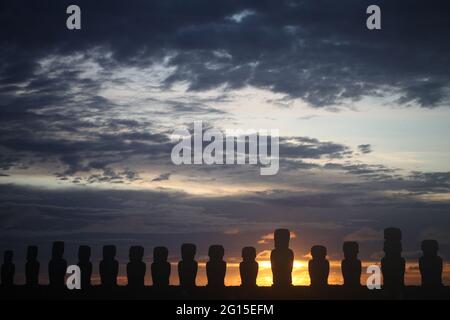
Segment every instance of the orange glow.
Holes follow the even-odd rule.
[[[308,270],[308,260],[295,260],[292,276],[294,285],[303,286],[308,286],[310,282]],[[269,260],[259,260],[259,271],[257,281],[258,286],[272,286],[272,278],[271,265]],[[240,286],[239,263],[227,263],[227,269],[225,283],[228,286]],[[420,285],[420,275],[417,262],[408,262],[406,268],[405,282],[409,285]],[[337,260],[330,260],[330,267],[329,284],[336,285],[342,284],[343,282],[340,266],[341,262]],[[199,263],[199,269],[197,279],[197,285],[202,286],[207,284],[206,271],[206,263]],[[363,261],[363,270],[360,282],[364,284],[368,276],[365,272],[368,265],[380,264],[379,262],[369,261]],[[443,281],[446,285],[450,284],[450,264],[446,263],[444,267]],[[171,284],[177,285],[179,283],[176,268],[176,262],[172,266]]]
[[[308,286],[310,282],[308,270],[308,260],[295,260],[292,276],[293,284],[299,286]],[[272,274],[270,261],[265,259],[258,260],[259,266],[259,271],[257,281],[258,286],[272,286]],[[239,270],[239,263],[234,262],[237,259],[233,259],[233,262],[227,262],[227,268],[225,282],[226,286],[239,286],[241,282]],[[421,279],[417,262],[407,262],[406,268],[405,281],[407,285],[420,285]],[[334,285],[338,285],[343,283],[342,275],[340,266],[341,262],[337,260],[330,260],[330,265],[329,284]],[[199,266],[197,278],[197,286],[203,286],[207,284],[206,269],[206,262],[199,262]],[[178,285],[179,281],[177,271],[177,262],[171,262],[172,267],[170,281],[170,285]],[[117,281],[119,285],[127,285],[126,270],[126,265],[121,265]],[[363,269],[361,277],[361,283],[364,284],[368,276],[365,272],[368,265],[379,265],[379,262],[373,261],[363,261]],[[443,273],[443,283],[450,286],[450,263],[445,263]],[[152,285],[150,271],[151,261],[147,261],[146,285]],[[92,278],[92,283],[96,285],[100,284],[100,279],[95,269]],[[17,284],[24,283],[24,274],[18,275]],[[41,277],[40,281],[43,285],[48,283],[48,279]]]

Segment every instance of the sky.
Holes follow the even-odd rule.
[[[342,241],[354,240],[360,243],[360,257],[366,264],[379,262],[382,256],[383,228],[395,226],[403,230],[403,255],[408,261],[408,283],[418,283],[417,263],[422,239],[438,239],[441,255],[446,262],[445,282],[450,285],[450,145],[447,140],[450,135],[450,4],[446,1],[401,0],[395,1],[196,0],[76,1],[39,1],[5,0],[0,2],[0,251],[13,249],[20,274],[27,244],[39,244],[41,261],[47,261],[52,240],[65,240],[67,259],[75,263],[78,244],[87,244],[93,247],[93,261],[99,261],[103,244],[117,244],[120,261],[126,263],[129,246],[139,244],[146,247],[146,261],[151,262],[153,246],[168,246],[172,263],[178,261],[181,243],[196,242],[199,261],[205,262],[208,245],[223,243],[232,274],[244,246],[256,246],[261,264],[267,268],[267,254],[273,247],[272,233],[275,228],[289,228],[295,235],[290,244],[295,253],[299,285],[308,282],[304,263],[313,244],[327,245],[329,259],[337,266],[342,258]],[[175,143],[171,136],[175,129],[192,129],[194,121],[202,121],[205,128],[228,129],[278,129],[280,134],[280,171],[274,176],[261,176],[258,165],[173,165],[170,155]],[[381,9],[382,30],[366,29],[366,7],[376,3]],[[81,30],[66,29],[66,7],[76,3],[81,9]],[[341,282],[338,267],[331,282]],[[227,283],[236,283],[236,277],[230,277]],[[271,283],[262,275],[260,283]]]

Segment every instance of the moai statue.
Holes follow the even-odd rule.
[[[78,256],[78,265],[80,269],[81,273],[81,286],[82,290],[90,289],[91,285],[91,281],[92,269],[93,269],[92,264],[90,261],[91,253],[91,249],[90,247],[85,245],[81,245],[80,247],[79,245]]]
[[[100,263],[99,268],[100,273],[101,283],[103,287],[113,287],[117,286],[117,280],[119,264],[117,260],[115,260],[116,252],[116,247],[113,245],[105,245],[103,248],[103,259]]]
[[[273,277],[273,286],[278,287],[288,287],[292,285],[292,274],[294,259],[294,255],[293,251],[289,248],[290,234],[289,230],[285,229],[276,229],[274,235],[275,249],[272,250],[270,259]]]
[[[208,282],[208,287],[215,288],[222,288],[226,285],[224,283],[226,271],[226,263],[223,259],[224,255],[224,247],[220,245],[211,245],[208,252],[209,260],[206,265],[206,269]]]
[[[355,288],[360,286],[360,281],[361,273],[362,269],[361,262],[358,258],[359,246],[357,242],[349,241],[343,244],[344,259],[341,264],[342,273],[344,281],[344,286],[347,287]]]
[[[38,286],[39,282],[40,263],[39,263],[37,259],[38,255],[38,247],[36,246],[28,246],[27,251],[26,257],[27,261],[25,267],[26,286],[33,287]]]
[[[258,264],[255,259],[256,259],[256,249],[253,247],[244,247],[242,250],[242,256],[243,260],[240,264],[239,269],[240,269],[241,283],[242,287],[246,287],[250,288],[252,287],[256,287],[256,283],[258,272]]]
[[[9,287],[13,286],[14,282],[15,269],[15,265],[13,263],[13,251],[8,250],[4,252],[4,261],[1,267],[1,284],[5,287]]]
[[[144,248],[141,246],[131,246],[129,252],[129,262],[127,265],[127,270],[128,286],[134,288],[143,288],[145,284],[146,265],[143,260],[144,254]]]
[[[153,287],[169,287],[169,281],[171,270],[171,264],[167,261],[169,253],[167,247],[155,247],[153,251],[153,262],[151,265],[151,271],[153,283]]]
[[[313,287],[322,288],[328,286],[329,266],[329,261],[326,259],[327,251],[326,247],[318,245],[311,247],[312,260],[309,261],[308,266],[309,273],[311,281],[311,286]]]
[[[184,288],[191,288],[196,286],[196,279],[198,268],[198,264],[196,260],[195,262],[196,246],[193,244],[186,243],[181,246],[181,250],[182,260],[178,264],[178,273],[180,282],[180,286]]]
[[[402,236],[401,230],[397,228],[386,228],[384,231],[384,236],[385,240],[383,249],[385,254],[381,261],[381,267],[383,275],[383,285],[385,289],[395,291],[401,289],[404,285],[405,265],[405,261],[401,254],[402,250],[402,246],[401,242]]]
[[[60,241],[53,242],[52,251],[52,256],[48,266],[49,284],[50,288],[59,289],[65,288],[65,279],[67,268],[67,261],[63,258],[64,252],[64,242]]]
[[[442,280],[443,263],[442,258],[438,255],[439,245],[436,240],[424,240],[421,244],[421,248],[423,255],[419,260],[419,266],[422,279],[422,286],[430,288],[439,287],[443,285]]]

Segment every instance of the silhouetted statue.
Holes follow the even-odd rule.
[[[9,287],[13,286],[14,282],[15,269],[15,265],[13,263],[13,251],[8,250],[4,252],[4,261],[1,267],[1,284],[5,287]]]
[[[439,245],[436,240],[424,240],[421,244],[421,249],[423,252],[423,256],[419,260],[419,266],[422,279],[422,286],[431,288],[436,287],[442,286],[442,279],[443,263],[442,258],[438,255]]]
[[[382,258],[381,265],[383,276],[383,284],[384,288],[390,290],[394,290],[401,289],[404,285],[405,264],[405,260],[401,257],[402,247],[401,241],[402,237],[401,229],[396,228],[386,228],[384,231],[384,236],[385,240],[383,249],[386,255]]]
[[[224,282],[225,278],[226,270],[226,263],[223,259],[224,255],[224,247],[220,245],[211,245],[208,252],[209,260],[206,265],[206,269],[208,282],[207,286],[213,288],[221,288],[225,286]]]
[[[155,247],[153,251],[153,262],[151,265],[151,272],[152,276],[153,286],[158,287],[169,287],[169,281],[171,270],[171,264],[167,261],[168,257],[168,249],[165,247]]]
[[[130,262],[127,265],[127,270],[128,286],[135,288],[143,288],[145,284],[146,265],[143,261],[144,253],[144,248],[141,246],[131,246],[129,252],[129,258]]]
[[[178,264],[178,273],[180,282],[180,286],[187,288],[191,288],[196,286],[196,279],[198,268],[198,264],[196,260],[195,262],[196,246],[193,244],[186,243],[181,245],[181,250],[182,260]]]
[[[309,261],[308,266],[309,273],[311,282],[311,286],[319,288],[325,287],[328,285],[329,267],[329,261],[326,259],[327,251],[326,247],[318,245],[311,247],[312,260]]]
[[[276,229],[274,235],[275,248],[272,250],[270,258],[273,277],[273,286],[280,287],[286,287],[292,285],[292,271],[293,267],[294,257],[293,251],[289,248],[290,234],[289,230],[285,229]]]
[[[258,264],[255,259],[256,259],[256,249],[253,247],[244,247],[242,250],[242,255],[243,261],[240,263],[239,270],[240,268],[241,284],[244,287],[256,287],[256,283],[258,272]]]
[[[90,261],[91,253],[91,249],[90,247],[85,245],[81,245],[80,247],[79,245],[78,256],[78,266],[80,267],[81,275],[81,288],[84,290],[89,289],[91,286],[91,282],[92,268],[93,270],[92,264]]]
[[[48,273],[49,277],[49,287],[56,289],[60,289],[65,287],[65,279],[67,267],[67,261],[63,258],[64,252],[64,242],[60,241],[53,242],[52,251],[52,255],[51,259],[49,263],[49,269]]]
[[[362,269],[361,262],[358,258],[359,246],[357,242],[349,241],[343,244],[344,259],[341,264],[342,273],[344,281],[344,286],[349,287],[360,287],[360,281],[361,273]]]
[[[25,267],[25,271],[26,285],[32,287],[36,286],[39,284],[39,280],[40,264],[37,259],[38,255],[38,247],[36,246],[29,246],[28,245],[26,258],[27,260]]]
[[[100,263],[99,267],[101,282],[102,286],[107,287],[113,287],[117,286],[117,280],[119,264],[117,260],[115,260],[116,252],[116,247],[113,245],[105,245],[103,248],[103,259]]]

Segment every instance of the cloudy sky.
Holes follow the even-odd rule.
[[[271,233],[275,227],[286,227],[296,233],[292,243],[300,270],[312,244],[327,245],[331,261],[342,259],[341,245],[344,240],[359,240],[361,258],[367,262],[380,260],[383,227],[398,226],[404,231],[404,254],[414,271],[421,240],[428,238],[440,240],[440,253],[446,260],[450,258],[450,93],[450,4],[446,1],[401,0],[397,1],[331,0],[312,1],[224,0],[48,1],[3,0],[0,5],[0,248],[16,250],[16,263],[22,262],[26,244],[41,245],[41,260],[45,263],[52,240],[66,240],[69,262],[76,262],[76,249],[79,244],[90,244],[98,261],[102,244],[117,244],[120,258],[126,263],[127,249],[132,244],[144,244],[149,262],[153,245],[167,245],[173,262],[179,260],[179,246],[184,242],[198,243],[199,261],[204,261],[209,244],[225,243],[228,262],[238,262],[242,246],[255,245],[263,262],[272,246]],[[171,138],[172,130],[188,128],[201,119],[205,127],[221,129],[280,129],[280,171],[274,176],[260,176],[258,166],[173,165],[170,156],[175,143]],[[369,31],[366,27],[366,9],[371,3],[381,6],[382,30]],[[66,29],[66,7],[77,3],[81,9],[82,30]]]

